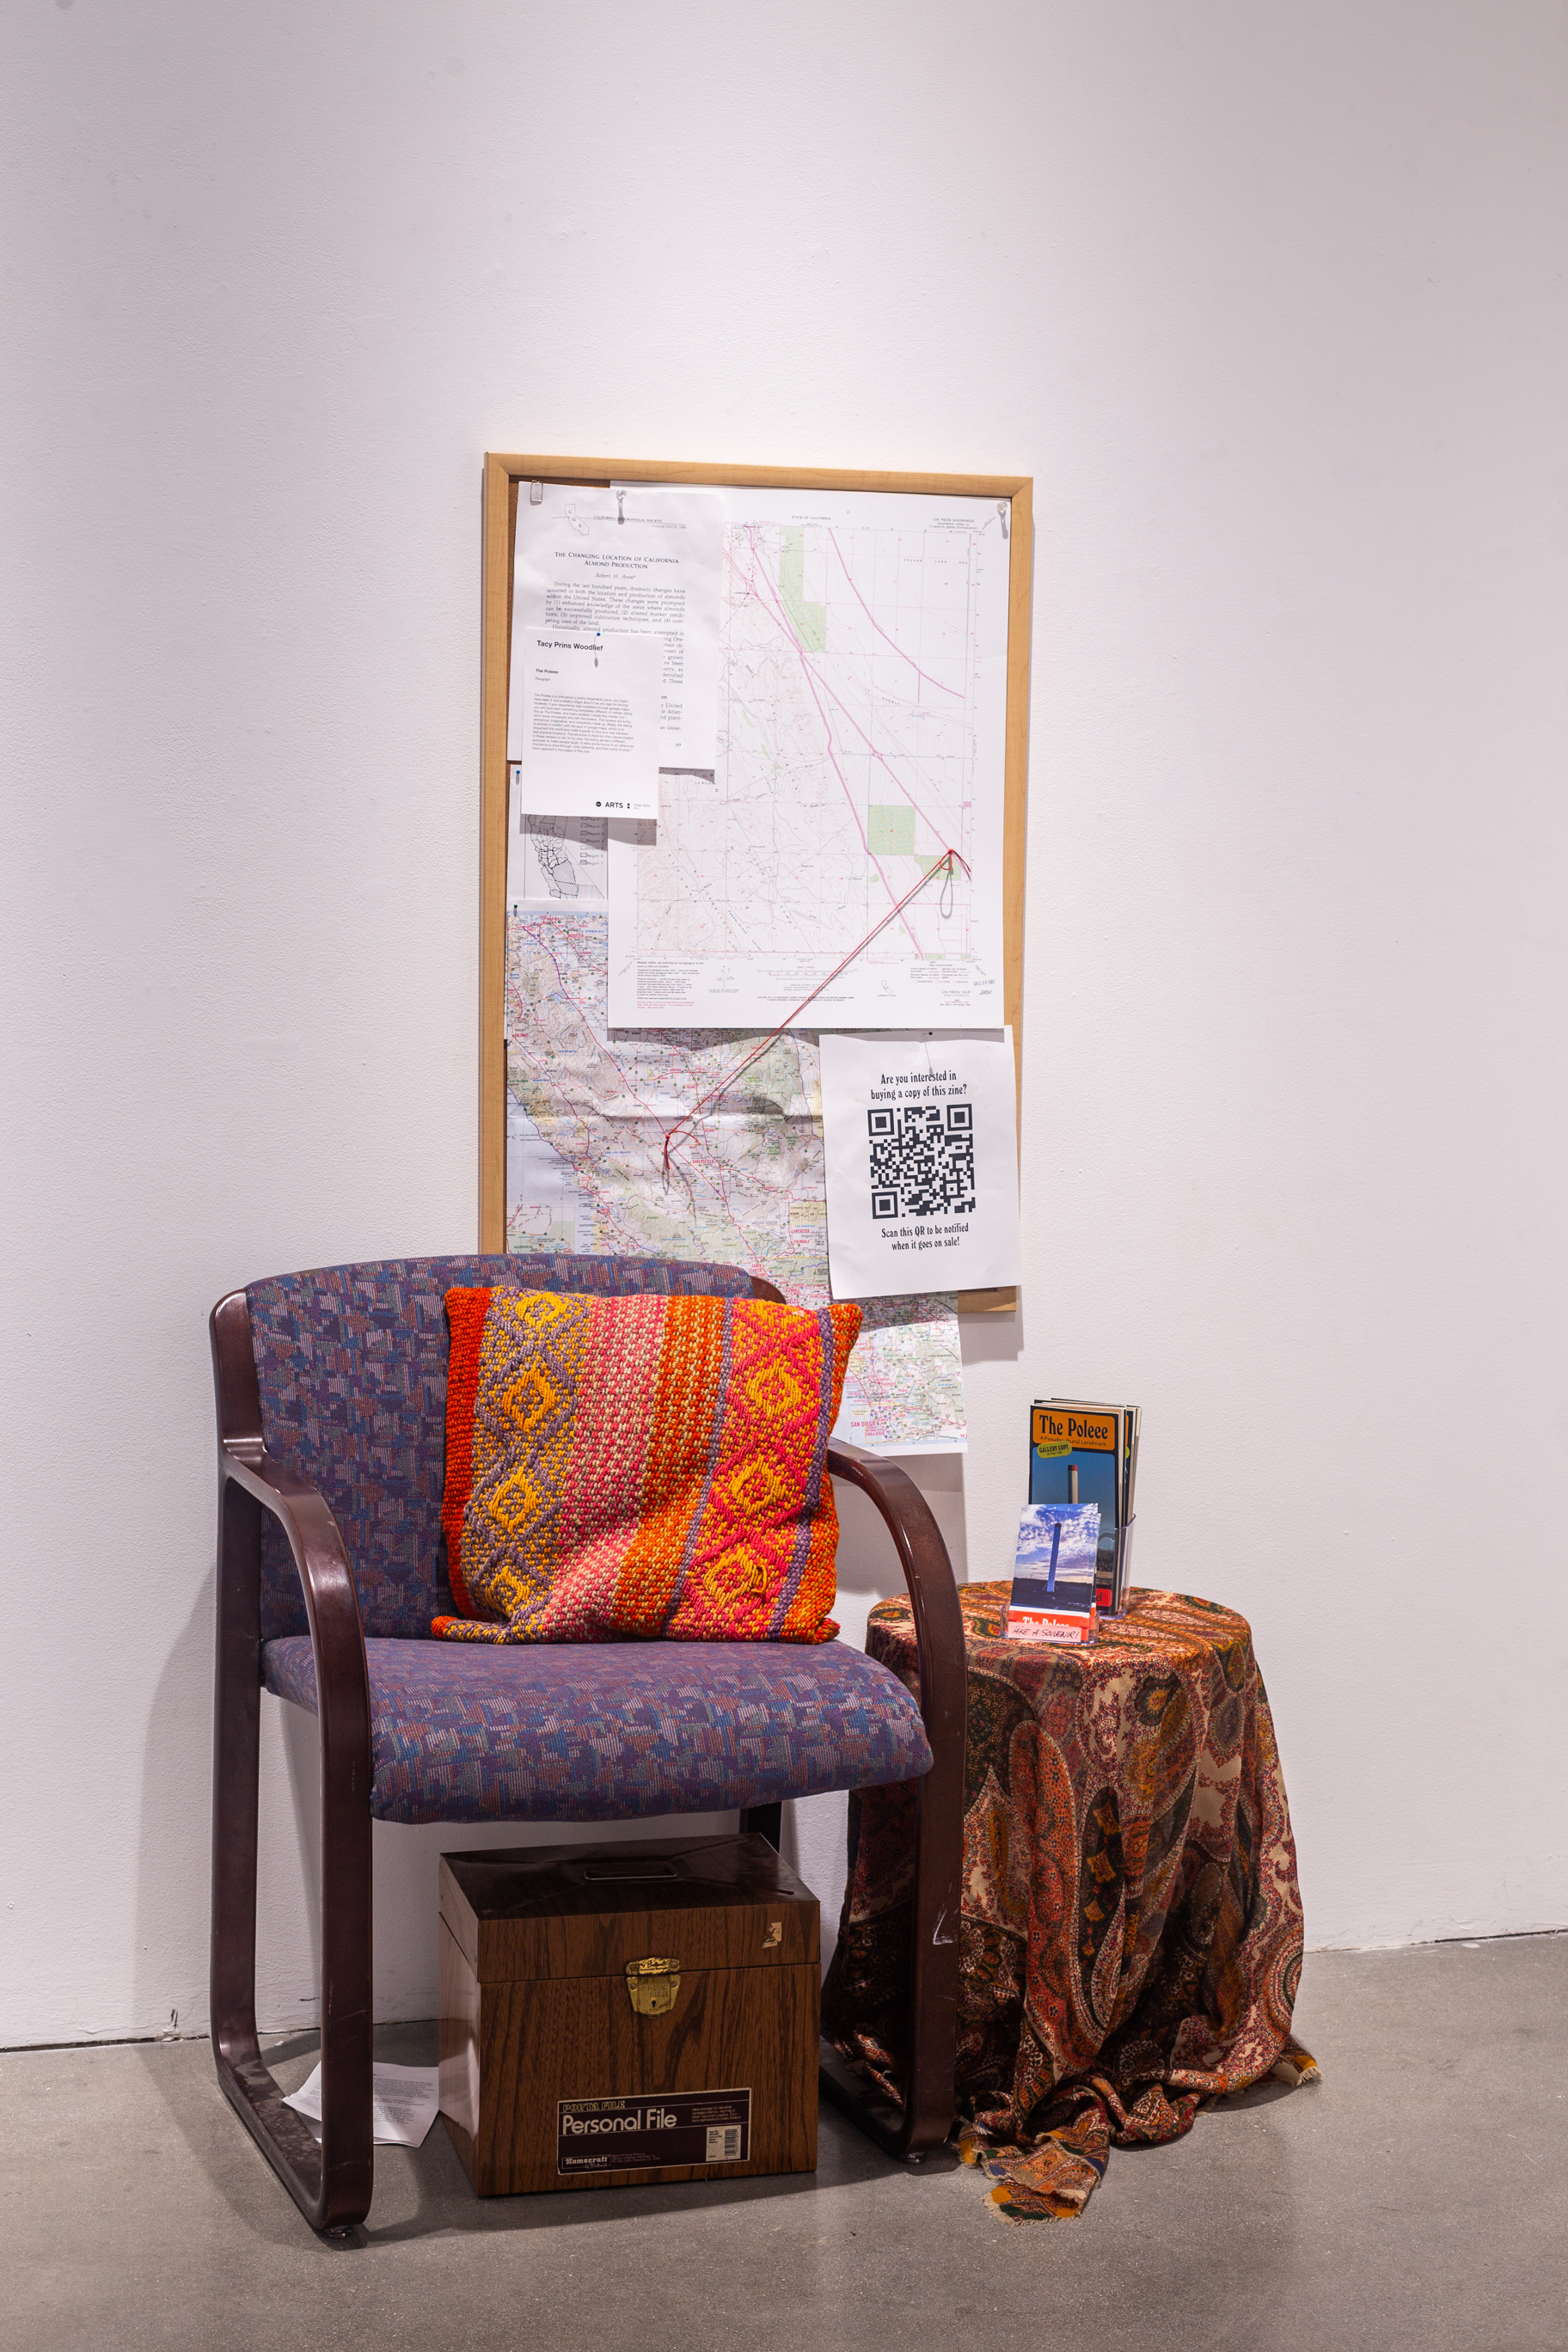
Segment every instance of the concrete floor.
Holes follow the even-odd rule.
[[[331,2249],[310,2233],[217,2091],[205,2042],[113,2046],[0,2055],[0,2341],[26,2351],[200,2347],[205,2352],[531,2343],[624,2352],[749,2352],[752,2347],[1205,2347],[1205,2352],[1390,2351],[1561,2352],[1568,2336],[1568,1935],[1308,1958],[1297,2027],[1325,2069],[1322,2084],[1287,2092],[1272,2084],[1202,2116],[1186,2141],[1167,2149],[1113,2153],[1105,2182],[1079,2222],[1009,2228],[994,2217],[979,2176],[941,2158],[915,2175],[890,2167],[830,2111],[823,2116],[819,2173],[805,2178],[487,2201],[474,2200],[439,2121],[421,2151],[378,2150],[376,2200],[358,2245]],[[411,2063],[433,2059],[433,2028],[388,2030],[380,2054]],[[313,2054],[302,2038],[279,2048],[278,2072],[292,2088]]]

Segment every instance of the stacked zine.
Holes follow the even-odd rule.
[[[1128,1581],[1141,1409],[1058,1398],[1035,1402],[1031,1413],[1029,1503],[1073,1506],[1095,1504],[1099,1514],[1095,1606],[1101,1614],[1120,1615]]]

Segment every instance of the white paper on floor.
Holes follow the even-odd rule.
[[[375,2144],[421,2146],[437,2112],[437,2067],[408,2067],[376,2062],[373,2071],[373,2137]],[[321,2068],[320,2061],[296,2093],[287,2095],[284,2101],[310,2122],[319,2125],[321,2119]]]

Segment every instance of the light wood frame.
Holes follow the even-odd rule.
[[[481,699],[481,864],[479,1048],[479,1249],[498,1253],[505,1250],[506,1087],[504,1026],[508,790],[507,736],[517,485],[533,479],[588,486],[637,480],[757,488],[811,488],[973,498],[1010,502],[1003,887],[1005,1018],[1012,1026],[1021,1096],[1025,883],[1032,564],[1032,478],[766,467],[489,453],[484,470]],[[1017,1295],[1011,1287],[959,1293],[960,1312],[1013,1311]]]

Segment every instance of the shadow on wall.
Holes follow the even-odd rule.
[[[986,1362],[1015,1363],[1022,1357],[1025,1346],[1023,1294],[1020,1289],[1017,1305],[1009,1312],[967,1315],[961,1318],[960,1327],[963,1362],[966,1369]]]
[[[832,1612],[841,1622],[845,1637],[862,1646],[865,1613],[877,1600],[901,1596],[907,1589],[884,1522],[869,1496],[839,1478],[834,1482],[839,1521],[839,1540],[837,1567],[837,1587],[842,1604]],[[896,1465],[910,1473],[931,1510],[948,1549],[956,1581],[967,1582],[963,1455],[936,1454],[901,1460]]]
[[[149,2034],[199,2030],[207,2023],[207,1937],[210,1834],[211,1740],[216,1570],[209,1567],[159,1675],[149,1715],[142,1764],[130,2033]]]
[[[199,2032],[210,2024],[208,1979],[216,1569],[209,1569],[157,1680],[143,1754],[131,2033]],[[258,2012],[265,2022],[289,2027],[317,2014],[315,1986],[320,1977],[319,1775],[315,1754],[315,1720],[262,1695],[258,1907]]]

